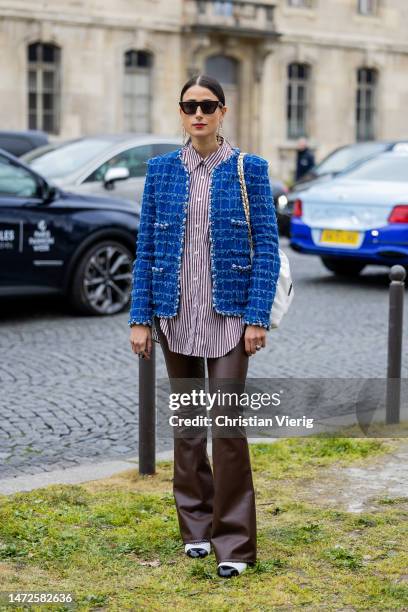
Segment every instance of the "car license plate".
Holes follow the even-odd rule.
[[[342,244],[352,246],[357,246],[359,239],[359,232],[355,231],[342,230],[328,229],[323,229],[321,233],[320,242],[328,244]]]

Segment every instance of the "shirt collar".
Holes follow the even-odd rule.
[[[197,167],[201,162],[210,174],[212,170],[219,162],[225,159],[230,155],[232,148],[228,142],[222,136],[222,144],[218,149],[203,159],[201,155],[197,151],[192,144],[191,140],[183,147],[183,157],[190,173],[197,168]]]

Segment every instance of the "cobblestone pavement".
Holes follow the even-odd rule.
[[[2,358],[0,365],[0,478],[34,473],[91,462],[137,455],[138,415],[138,358],[131,352],[128,340],[127,313],[112,317],[95,318],[73,316],[67,309],[63,300],[56,298],[21,298],[1,300],[0,346]],[[388,272],[386,268],[367,268],[358,280],[340,280],[327,271],[317,258],[299,255],[288,248],[286,238],[280,242],[290,258],[295,284],[295,297],[291,310],[278,330],[271,331],[267,337],[267,346],[250,360],[248,376],[259,378],[286,377],[370,377],[384,377],[386,373],[388,299]],[[165,363],[160,348],[157,344],[157,378],[166,377]],[[408,375],[408,359],[403,363],[403,376]],[[404,316],[407,321],[408,303],[406,299]],[[408,346],[407,329],[403,343]]]

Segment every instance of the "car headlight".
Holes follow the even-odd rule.
[[[279,196],[277,200],[277,207],[280,212],[284,211],[287,207],[288,203],[288,199],[286,195],[283,194]]]

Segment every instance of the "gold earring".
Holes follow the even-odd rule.
[[[190,136],[187,136],[187,133],[185,128],[183,125],[183,134],[182,138],[183,146],[187,144],[187,143],[190,138]]]
[[[216,137],[217,142],[221,145],[223,140],[223,136],[220,131],[222,128],[222,121],[218,126],[217,130]]]

